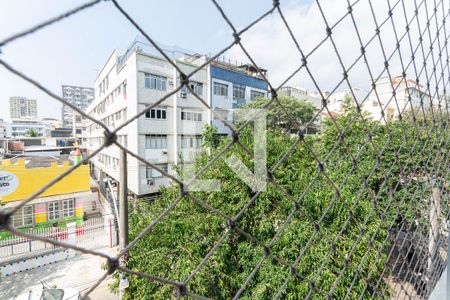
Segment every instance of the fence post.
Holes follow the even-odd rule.
[[[67,223],[67,242],[70,244],[75,245],[76,243],[76,222],[69,222],[71,223]],[[69,249],[69,258],[74,257],[75,255],[75,250],[71,249]]]
[[[428,295],[430,294],[431,290],[434,285],[434,276],[433,276],[435,260],[434,256],[435,256],[437,242],[438,240],[438,236],[440,233],[439,226],[440,204],[440,189],[432,186],[432,193],[430,201],[430,216],[429,214],[430,221],[429,242],[428,249],[429,253],[428,262],[428,268],[427,272],[429,281],[428,282]],[[432,180],[432,184],[434,184],[435,180]]]
[[[446,290],[446,300],[450,300],[450,270],[449,266],[450,250],[450,221],[447,221],[447,234],[448,238],[447,245],[447,267]]]
[[[109,221],[109,243],[111,249],[112,246],[112,223],[110,219]]]

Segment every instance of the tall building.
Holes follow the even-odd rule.
[[[125,54],[121,55],[114,51],[100,72],[95,82],[95,99],[86,110],[88,114],[104,123],[110,128],[116,128],[149,106],[155,103],[172,90],[177,89],[180,85],[180,75],[171,64],[153,51],[149,46],[135,41]],[[185,165],[190,165],[199,152],[202,142],[202,132],[206,124],[217,124],[211,117],[210,111],[187,89],[183,88],[134,121],[118,131],[118,142],[128,149],[168,172],[174,174],[173,166],[182,160]],[[254,75],[248,70],[236,68],[232,70],[220,67],[217,63],[202,67],[190,79],[190,86],[208,105],[217,110],[227,110],[251,99],[252,95],[267,95],[267,86],[260,83],[260,79],[254,80]],[[128,189],[136,195],[141,195],[158,192],[161,185],[169,185],[170,180],[154,169],[128,155]],[[109,177],[119,181],[119,149],[115,145],[102,150],[92,161],[97,178]],[[185,54],[178,51],[167,51],[166,53],[183,72],[188,74],[206,62],[206,56]],[[87,125],[87,141],[86,146],[89,152],[96,150],[103,142],[103,128],[88,120]],[[239,86],[242,92],[233,99],[233,88]],[[220,133],[227,134],[222,129]]]
[[[93,88],[73,86],[67,85],[62,85],[62,98],[71,104],[84,111],[93,100],[95,95]],[[62,124],[64,128],[72,128],[74,137],[80,137],[84,136],[85,131],[86,127],[86,122],[82,116],[75,112],[67,105],[63,105],[62,110]]]
[[[10,107],[10,118],[13,119],[20,119],[24,118],[37,119],[37,103],[36,99],[29,99],[25,97],[15,96],[11,97],[10,97],[9,101]]]

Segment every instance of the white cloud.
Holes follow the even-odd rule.
[[[331,91],[343,77],[343,72],[330,39],[326,40],[318,49],[312,51],[326,36],[326,26],[316,2],[310,5],[299,4],[286,7],[281,6],[282,11],[293,33],[305,54],[313,52],[308,59],[308,64],[313,76],[324,91]],[[282,82],[297,68],[301,65],[301,57],[278,13],[276,11],[242,35],[242,43],[258,65],[269,70],[269,79],[276,87]],[[371,1],[378,25],[388,19],[389,3],[393,6],[398,2],[393,10],[393,25],[390,19],[381,27],[380,35],[387,58],[391,55],[396,46],[396,39],[394,33],[394,25],[399,39],[405,32],[406,21],[401,1],[390,1]],[[345,67],[349,68],[361,54],[361,47],[351,17],[347,16],[332,30],[332,36]],[[353,8],[353,14],[364,45],[374,36],[376,27],[368,0],[360,0]],[[347,0],[327,0],[320,2],[330,27],[334,25],[339,19],[347,13]],[[384,59],[379,40],[376,36],[366,49],[366,54],[374,77],[378,76],[384,67]],[[362,57],[348,74],[352,85],[369,89],[369,75]],[[310,77],[304,69],[286,84],[315,89]],[[426,4],[429,18],[433,12],[433,3],[428,1],[419,8],[418,18],[422,32],[425,28],[427,16]],[[406,67],[411,58],[411,53],[408,37],[406,36],[400,43],[401,55]],[[392,76],[401,75],[402,70],[398,52],[393,55],[390,61],[389,68]],[[410,25],[412,44],[414,48],[419,44],[419,38],[417,20]],[[235,46],[230,51],[229,55],[242,61],[248,61],[239,47]],[[412,18],[415,9],[413,1],[405,1],[405,8],[408,20]],[[420,48],[415,60],[419,72],[424,60]],[[423,43],[425,54],[429,51],[430,40],[427,33],[423,39]],[[443,17],[442,7],[438,6],[437,23],[441,25]],[[436,24],[433,17],[430,28],[431,37],[435,38]],[[406,73],[413,78],[417,77],[411,64]],[[428,74],[432,72],[432,56],[427,59]],[[436,59],[439,51],[436,43],[433,51]],[[427,81],[423,71],[420,77],[422,82]],[[338,90],[348,88],[345,82]],[[443,31],[440,38],[442,47],[444,39]]]

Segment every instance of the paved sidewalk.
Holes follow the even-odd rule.
[[[31,289],[41,288],[41,281],[49,286],[55,286],[59,288],[75,288],[83,293],[89,289],[105,272],[101,267],[105,259],[97,256],[82,254],[68,260],[59,262],[6,277],[0,278],[0,299],[9,299],[16,295],[27,292]],[[108,288],[108,284],[112,279],[109,277],[89,295],[90,299],[96,300],[97,299],[113,300],[118,299],[118,296],[111,293]],[[117,248],[103,248],[97,251],[112,255],[117,253]]]

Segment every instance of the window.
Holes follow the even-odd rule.
[[[165,135],[145,135],[145,148],[148,149],[163,149],[167,148],[167,136]]]
[[[60,202],[58,201],[48,202],[48,220],[56,220],[60,218]]]
[[[228,96],[228,85],[219,83],[218,82],[214,82],[213,91],[214,95],[227,96]]]
[[[219,109],[215,109],[216,114],[214,114],[214,120],[228,120],[228,116],[230,112],[229,110]]]
[[[119,134],[118,139],[119,142],[122,146],[127,147],[127,135],[120,135]]]
[[[27,205],[18,210],[13,216],[13,224],[15,227],[19,227],[28,225],[32,225],[34,220],[33,206],[31,205]]]
[[[256,97],[264,97],[265,95],[265,93],[263,92],[252,90],[251,89],[250,99],[252,100]]]
[[[151,74],[145,74],[145,87],[147,88],[159,90],[164,91],[166,90],[166,83],[167,79],[164,77]]]
[[[200,148],[202,144],[202,136],[200,135],[183,135],[181,138],[181,148]]]
[[[237,84],[233,84],[233,99],[245,99],[245,86]]]
[[[198,121],[202,121],[202,113],[200,112],[186,111],[182,111],[181,114],[181,120]]]
[[[149,119],[153,119],[164,120],[167,118],[166,109],[162,109],[154,108],[145,113],[145,118]]]
[[[159,177],[163,177],[164,175],[157,170],[148,166],[146,168],[146,178],[149,179]],[[167,173],[168,171],[168,165],[166,164],[163,164],[159,165],[155,165],[163,171]]]
[[[124,123],[127,119],[127,109],[126,108],[122,110],[123,119]]]
[[[203,84],[201,83],[195,82],[191,82],[190,85],[190,87],[196,94],[201,96],[202,94],[203,88]]]
[[[63,205],[63,217],[69,217],[74,215],[74,199],[67,199],[62,201]]]

